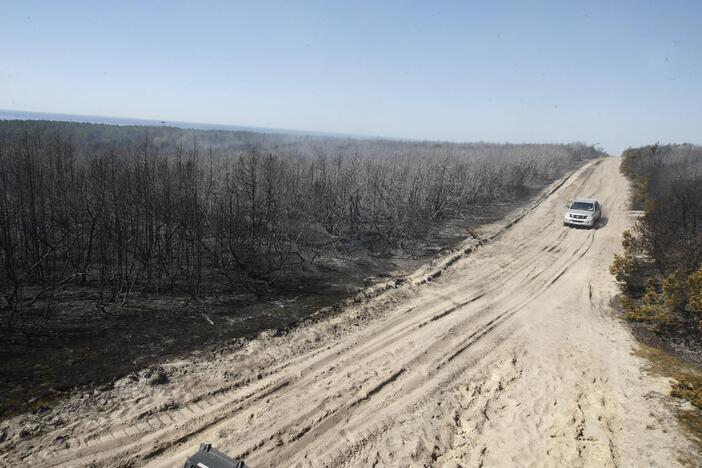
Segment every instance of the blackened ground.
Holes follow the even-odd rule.
[[[666,328],[659,328],[658,326],[643,322],[635,322],[629,323],[632,329],[634,334],[639,341],[645,344],[665,351],[675,356],[698,366],[702,366],[702,332],[697,321],[690,320],[689,323],[677,324],[676,327]]]

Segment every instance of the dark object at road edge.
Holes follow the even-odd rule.
[[[248,468],[244,461],[231,458],[215,449],[209,444],[201,444],[198,452],[188,458],[185,463],[184,468]]]

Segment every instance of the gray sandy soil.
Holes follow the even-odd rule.
[[[698,456],[674,418],[668,380],[645,373],[645,361],[633,354],[637,345],[624,324],[615,318],[609,304],[616,290],[607,268],[631,219],[627,208],[628,184],[618,169],[618,158],[592,161],[563,182],[546,189],[545,195],[516,222],[484,227],[481,245],[469,239],[457,254],[423,267],[401,284],[388,284],[386,292],[355,305],[330,318],[280,336],[263,334],[239,350],[165,363],[157,379],[143,374],[121,379],[110,389],[77,395],[47,411],[19,416],[3,423],[4,442],[0,442],[0,466],[19,461],[32,466],[178,466],[204,441],[233,456],[244,457],[251,466],[359,466],[382,465],[419,466],[674,466]],[[563,205],[576,196],[596,197],[604,204],[604,218],[597,230],[579,230],[562,227]]]

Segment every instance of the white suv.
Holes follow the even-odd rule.
[[[602,207],[596,199],[577,198],[574,202],[566,206],[567,210],[565,214],[563,222],[565,226],[582,226],[592,228],[601,217]]]

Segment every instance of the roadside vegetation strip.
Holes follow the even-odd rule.
[[[665,146],[653,146],[627,150],[623,156],[621,169],[634,183],[633,202],[635,208],[643,207],[644,211],[631,229],[625,232],[622,240],[623,254],[616,254],[610,270],[619,283],[623,298],[621,302],[627,319],[637,322],[645,322],[651,330],[690,359],[702,364],[702,349],[686,349],[685,343],[702,343],[702,189],[702,147],[687,145]]]
[[[674,377],[676,381],[671,388],[671,395],[688,401],[700,411],[702,402],[702,330],[702,147],[691,145],[655,145],[625,150],[622,157],[621,170],[633,183],[632,208],[638,212],[634,226],[624,233],[622,241],[623,253],[615,255],[610,270],[618,282],[621,293],[620,305],[625,319],[630,321],[636,334],[644,343],[663,346],[670,352],[689,361],[689,366],[696,367],[697,372],[663,372]],[[693,430],[702,448],[699,423]],[[664,359],[660,353],[654,356],[657,361]],[[690,427],[689,418],[682,418],[685,423]]]
[[[633,207],[644,207],[643,215],[639,217],[631,230],[625,232],[623,238],[623,254],[615,256],[611,269],[617,280],[626,299],[622,303],[628,319],[651,322],[662,336],[673,330],[702,339],[702,189],[702,147],[687,145],[665,146],[653,146],[627,150],[622,157],[621,171],[634,182]],[[702,348],[698,357],[702,364]]]

